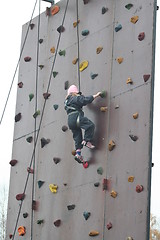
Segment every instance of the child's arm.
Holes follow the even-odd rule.
[[[77,101],[78,105],[82,107],[83,106],[85,106],[90,103],[96,98],[99,97],[101,92],[96,93],[98,94],[88,96],[84,97],[86,96],[81,95],[77,97]]]

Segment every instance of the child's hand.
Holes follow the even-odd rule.
[[[93,95],[94,99],[100,96],[101,92],[96,93],[98,94]]]

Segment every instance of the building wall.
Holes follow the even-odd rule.
[[[89,233],[93,230],[98,231],[97,239],[117,240],[131,238],[144,240],[148,239],[150,200],[151,151],[154,73],[154,41],[156,2],[152,0],[138,0],[132,1],[133,7],[128,10],[125,6],[131,2],[114,0],[90,0],[88,5],[79,0],[79,8],[80,62],[86,60],[90,63],[87,68],[80,73],[80,89],[84,95],[90,95],[103,90],[107,91],[107,97],[97,99],[91,104],[83,108],[86,116],[92,120],[96,126],[93,142],[96,146],[96,150],[83,149],[82,154],[89,163],[89,167],[86,169],[75,161],[73,156],[74,144],[71,131],[62,132],[62,126],[67,126],[67,117],[64,107],[64,100],[66,96],[65,82],[78,85],[77,64],[73,66],[72,61],[77,55],[77,29],[72,26],[77,19],[75,1],[70,0],[64,24],[65,30],[61,35],[59,50],[66,50],[66,55],[61,57],[58,53],[53,70],[52,68],[55,55],[49,51],[53,46],[56,48],[59,35],[57,28],[61,25],[67,1],[59,1],[60,12],[53,16],[47,16],[44,12],[40,17],[40,34],[39,38],[44,40],[39,46],[38,65],[45,65],[36,71],[37,60],[38,18],[33,19],[34,27],[30,29],[21,60],[19,70],[19,83],[23,81],[23,88],[17,88],[17,101],[15,117],[20,112],[22,116],[21,120],[15,123],[12,158],[18,161],[16,165],[11,167],[7,228],[7,238],[14,233],[17,217],[21,202],[16,200],[16,195],[25,191],[25,197],[22,206],[17,227],[26,226],[26,233],[22,238],[27,239],[40,239],[71,240],[90,239]],[[35,112],[36,95],[37,88],[37,108],[41,113],[36,119],[36,128],[38,135],[35,153],[35,160],[34,179],[32,174],[28,174],[27,169],[34,159],[35,123],[33,116]],[[34,211],[32,216],[32,191],[34,181],[34,199],[37,203],[38,209]],[[25,23],[22,29],[22,44],[24,39],[29,23]],[[49,188],[49,184],[56,184],[58,188],[57,193],[52,193]],[[47,90],[50,78],[49,92],[50,96],[45,102],[43,95]],[[49,143],[42,148],[41,143],[41,138],[50,139]],[[107,146],[111,140],[116,144],[111,152]],[[145,37],[142,41],[138,41],[138,36],[141,32],[145,32]],[[143,191],[139,193],[136,192],[136,185],[143,185]],[[134,16],[138,15],[139,19],[134,25],[130,20]],[[86,221],[83,216],[84,211],[92,213]],[[58,228],[53,224],[57,219],[61,219],[61,224]],[[81,32],[86,29],[90,31],[87,36],[82,36]],[[100,46],[104,48],[98,55],[95,50]],[[115,28],[121,23],[122,29],[116,33]],[[108,107],[107,112],[101,112],[99,107]],[[133,141],[129,135],[138,136],[138,141]],[[24,59],[27,56],[31,56],[31,61],[25,63]],[[30,135],[34,138],[30,144],[26,140]],[[113,190],[118,194],[114,199],[110,194]],[[29,93],[34,93],[34,98],[29,102]],[[67,206],[75,204],[75,209],[68,210]],[[99,74],[95,79],[91,79],[91,73]],[[101,14],[103,6],[108,9],[105,14]],[[56,77],[52,77],[52,70],[58,72]],[[126,84],[128,77],[132,79],[132,84]],[[143,75],[150,75],[148,80],[144,81]],[[45,182],[39,189],[38,185],[40,180]],[[54,158],[59,158],[60,162],[55,165]],[[19,239],[17,228],[14,239]],[[123,62],[119,64],[117,59],[123,57]],[[103,183],[105,178],[107,183],[105,191]],[[133,118],[134,113],[138,113],[138,119]],[[28,218],[23,217],[24,212],[28,212]],[[107,228],[108,223],[112,223],[112,229]],[[58,104],[58,110],[54,109],[53,104]],[[127,180],[133,175],[133,183]],[[37,220],[43,220],[43,224],[37,224]],[[98,174],[99,167],[103,170],[101,174]],[[38,75],[38,80],[36,88],[36,79]],[[39,124],[42,128],[38,132]],[[98,182],[98,187],[93,186]]]

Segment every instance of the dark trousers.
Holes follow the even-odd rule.
[[[69,116],[68,121],[69,128],[70,128],[73,134],[73,138],[75,142],[75,149],[81,149],[83,147],[82,143],[83,139],[86,141],[91,141],[93,138],[94,134],[95,124],[90,120],[87,117],[81,116],[80,115],[79,122],[78,126],[77,123],[78,114],[73,114]],[[84,138],[83,137],[82,133],[82,129],[84,129]]]

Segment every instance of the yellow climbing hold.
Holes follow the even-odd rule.
[[[49,187],[50,191],[53,193],[57,193],[58,186],[54,184],[50,184]]]
[[[89,236],[96,236],[100,234],[98,233],[100,232],[93,230],[89,232]]]
[[[133,82],[131,78],[128,78],[126,82],[128,84],[133,84]]]
[[[134,182],[134,176],[129,176],[128,178],[128,182]]]
[[[55,47],[52,47],[50,50],[50,52],[54,54],[55,52]]]
[[[133,17],[132,16],[130,20],[134,25],[139,19],[139,17],[138,16],[134,16]]]
[[[73,23],[73,24],[74,29],[77,25],[77,21]],[[80,20],[78,20],[78,23],[80,23]]]
[[[133,114],[133,118],[136,119],[137,119],[139,115],[137,111],[136,113]]]
[[[110,194],[113,198],[116,198],[117,196],[117,192],[113,190],[112,190]]]
[[[100,107],[100,111],[102,112],[106,112],[108,109],[108,107]]]
[[[85,60],[84,62],[83,60],[82,64],[81,62],[79,68],[80,72],[81,72],[87,68],[89,63],[87,63],[89,62]]]
[[[99,46],[101,47],[97,47],[96,52],[98,55],[103,49],[103,47]]]
[[[54,5],[51,9],[51,14],[52,16],[59,12],[60,9],[58,5]]]
[[[120,65],[123,61],[123,58],[122,57],[118,57],[120,58],[117,58],[117,61]]]
[[[74,58],[76,59],[73,59],[72,63],[75,65],[77,63],[78,59],[79,58]]]

